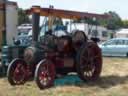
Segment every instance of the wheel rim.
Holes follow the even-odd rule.
[[[43,63],[40,69],[39,78],[40,84],[44,87],[50,86],[52,83],[55,77],[55,73],[54,64],[49,64],[49,62],[45,62],[44,65]]]
[[[26,75],[26,69],[23,63],[21,62],[17,62],[16,67],[14,69],[13,76],[13,80],[16,84],[20,84],[24,82]]]
[[[91,79],[91,78],[93,75],[95,70],[94,59],[94,55],[91,51],[90,48],[87,48],[87,51],[86,49],[82,51],[84,52],[81,54],[80,63],[80,69],[83,69],[81,70],[82,72],[82,73],[86,79]]]

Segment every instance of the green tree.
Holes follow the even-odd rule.
[[[119,29],[119,28],[123,27],[123,23],[120,17],[116,12],[110,11],[108,13],[104,13],[105,15],[109,15],[110,17],[108,20],[104,19],[105,20],[100,20],[100,24],[108,28],[108,29],[115,30]]]
[[[128,20],[123,20],[122,23],[123,21],[123,26],[124,28],[128,28]]]
[[[78,23],[85,22],[90,25],[99,25],[109,28],[107,29],[116,30],[122,28],[124,24],[123,23],[120,17],[117,13],[113,11],[110,11],[105,13],[103,14],[106,15],[110,16],[110,18],[105,19],[107,18],[103,19],[101,17],[101,19],[87,18],[80,19],[78,20],[74,20],[74,23]]]
[[[22,8],[18,8],[18,25],[20,25],[24,23],[31,23],[31,21],[28,16]]]

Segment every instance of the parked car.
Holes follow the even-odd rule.
[[[102,50],[102,55],[105,56],[127,56],[128,58],[128,38],[115,38],[111,39],[99,45],[99,46]]]

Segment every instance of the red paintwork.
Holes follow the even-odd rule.
[[[51,83],[54,79],[55,75],[55,69],[54,64],[44,64],[40,67],[42,67],[42,69],[39,75],[39,79],[41,83],[41,81],[45,82],[46,81],[48,87],[49,83],[50,85]],[[45,85],[44,84],[44,86],[45,86]]]
[[[18,83],[20,81],[24,78],[26,78],[26,68],[25,70],[24,66],[21,66],[23,65],[19,63],[19,65],[18,63],[15,69],[13,75],[13,79],[16,80],[14,81]]]

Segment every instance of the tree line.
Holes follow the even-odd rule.
[[[121,28],[128,28],[128,20],[122,20],[120,16],[115,12],[113,11],[108,11],[110,12],[106,12],[103,14],[110,16],[110,18],[108,19],[93,19],[93,18],[91,19],[87,18],[73,21],[76,22],[80,22],[78,23],[82,22],[85,22],[89,24],[96,25],[100,25],[108,28],[109,29],[113,30],[117,30]]]

